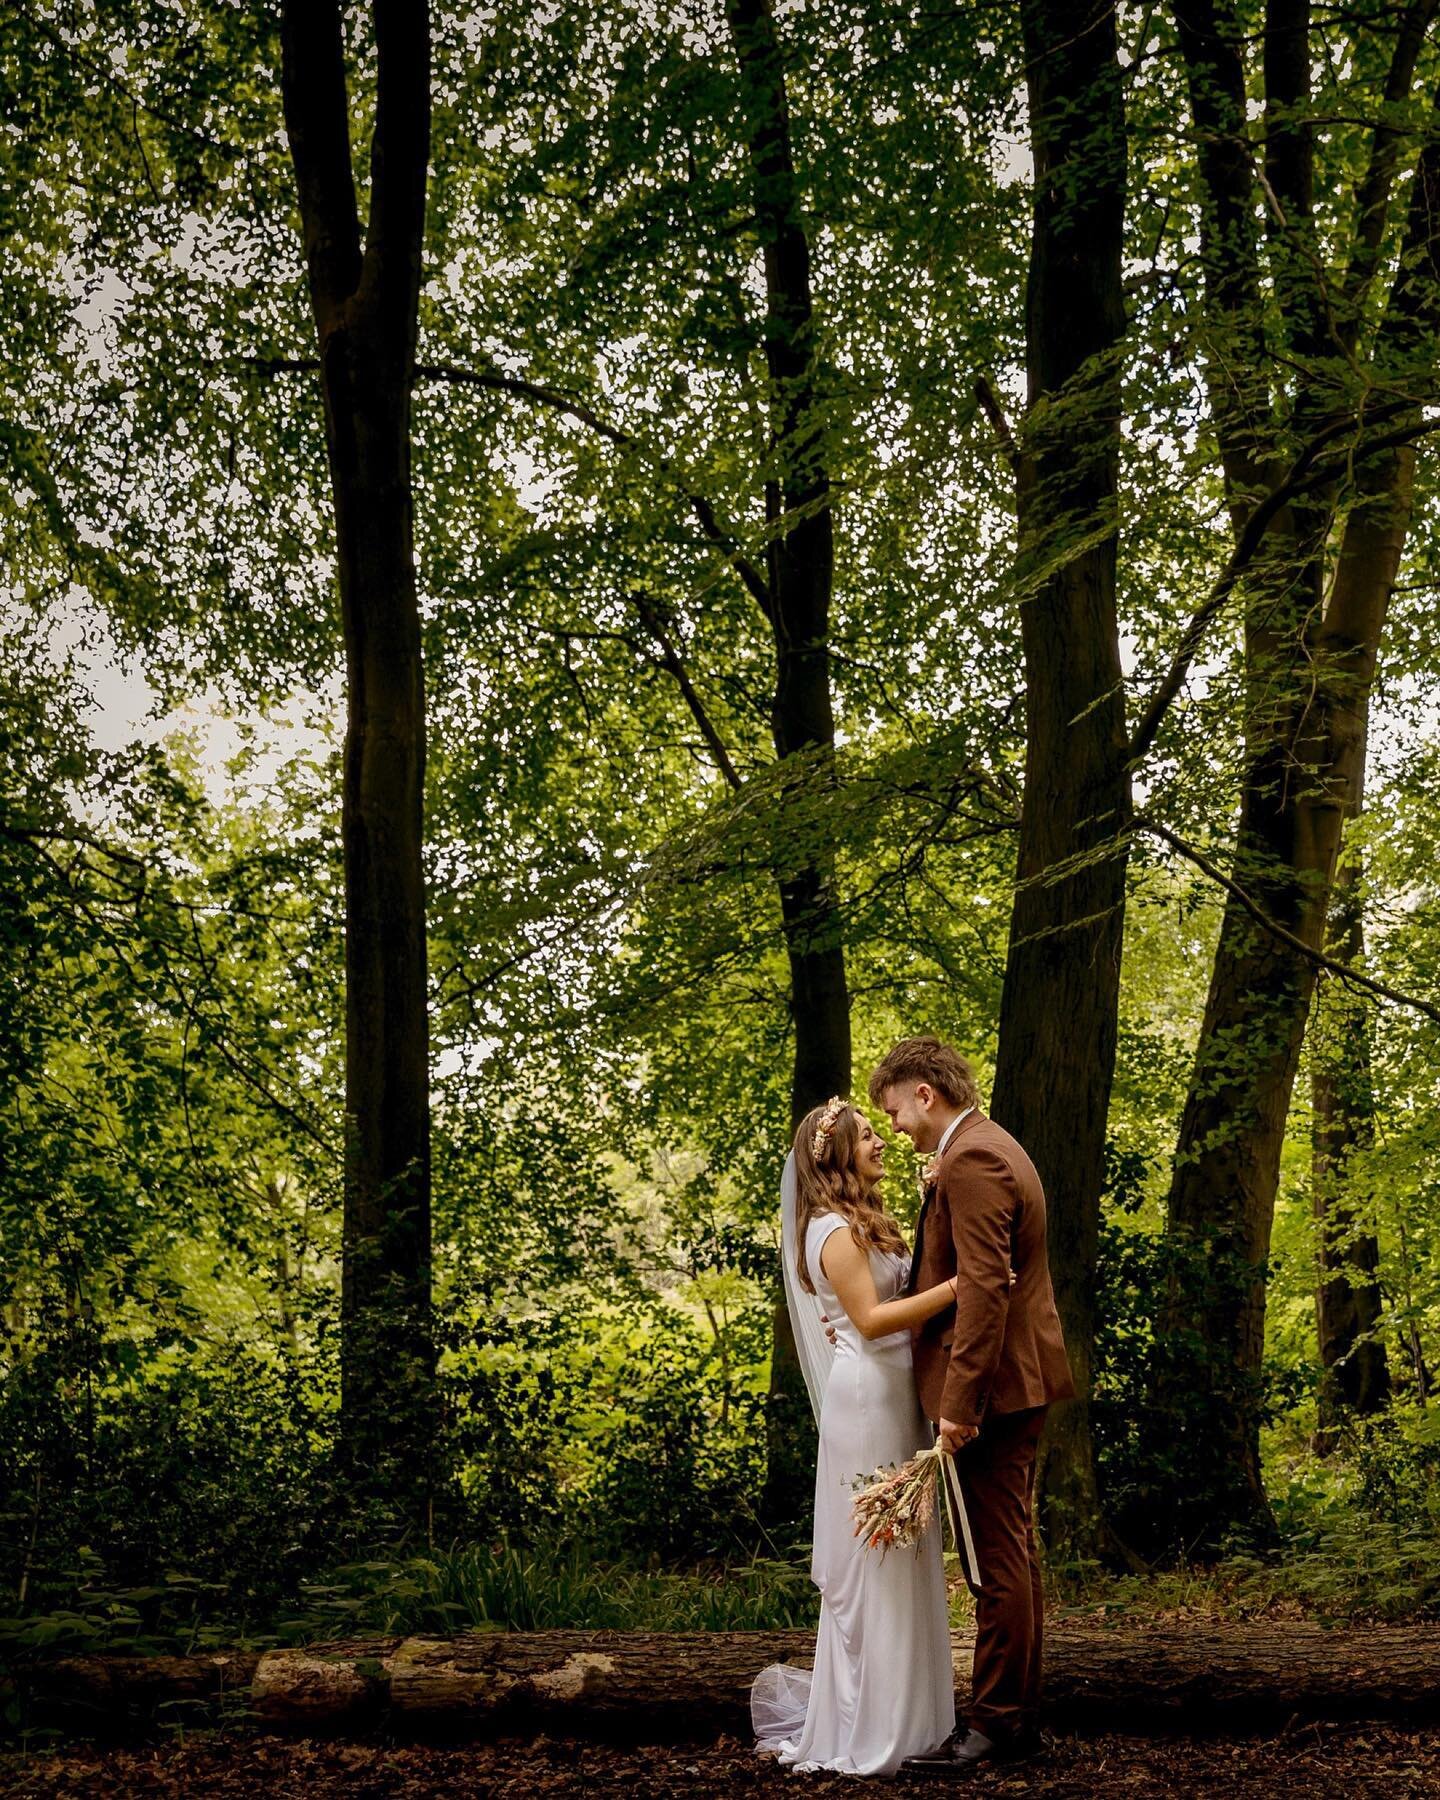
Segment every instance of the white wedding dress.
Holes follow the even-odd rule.
[[[878,1775],[894,1773],[905,1756],[930,1752],[950,1737],[955,1725],[954,1686],[938,1516],[913,1550],[874,1551],[855,1537],[851,1511],[854,1482],[879,1466],[903,1462],[931,1440],[915,1394],[908,1330],[867,1342],[849,1320],[821,1268],[821,1247],[832,1231],[846,1226],[837,1214],[813,1218],[807,1232],[807,1263],[818,1294],[810,1296],[787,1278],[787,1295],[819,1422],[811,1576],[823,1597],[813,1673],[783,1664],[764,1669],[752,1686],[751,1707],[757,1745],[796,1770]],[[879,1299],[894,1298],[907,1277],[908,1258],[872,1252],[871,1266]],[[818,1365],[819,1313],[823,1310],[836,1325],[836,1345],[827,1369]]]

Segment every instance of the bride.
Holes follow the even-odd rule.
[[[953,1304],[953,1280],[899,1299],[910,1261],[899,1230],[877,1199],[885,1146],[863,1113],[837,1097],[801,1121],[782,1183],[782,1256],[787,1302],[819,1429],[811,1576],[823,1597],[813,1673],[781,1663],[760,1672],[750,1699],[758,1747],[794,1768],[862,1775],[893,1774],[904,1758],[936,1750],[955,1729],[954,1687],[939,1525],[934,1523],[914,1550],[872,1551],[856,1536],[850,1510],[855,1481],[883,1465],[903,1462],[930,1441],[912,1382],[910,1330]],[[821,1322],[821,1308],[836,1325],[833,1353]]]

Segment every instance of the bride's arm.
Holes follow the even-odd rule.
[[[822,1268],[840,1300],[850,1321],[867,1341],[920,1324],[954,1304],[955,1287],[953,1278],[917,1294],[881,1302],[876,1292],[867,1251],[857,1244],[849,1229],[835,1229],[825,1241],[820,1254]]]

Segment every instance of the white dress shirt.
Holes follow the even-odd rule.
[[[976,1110],[974,1105],[967,1107],[950,1122],[943,1133],[934,1154],[938,1158],[944,1151],[949,1141],[963,1120]]]

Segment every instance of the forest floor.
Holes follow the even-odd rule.
[[[1114,1736],[1056,1737],[1041,1760],[954,1784],[788,1775],[731,1737],[703,1746],[623,1747],[559,1739],[506,1740],[456,1747],[302,1740],[240,1735],[197,1738],[155,1749],[69,1750],[0,1758],[0,1794],[25,1800],[120,1799],[141,1795],[203,1800],[245,1800],[261,1794],[280,1800],[419,1800],[420,1796],[553,1797],[624,1793],[631,1800],[698,1800],[712,1796],[844,1795],[850,1800],[923,1791],[1035,1797],[1127,1796],[1127,1800],[1169,1800],[1175,1796],[1234,1797],[1384,1796],[1389,1800],[1440,1794],[1440,1729],[1410,1732],[1363,1724],[1306,1725],[1277,1735],[1232,1740]]]

